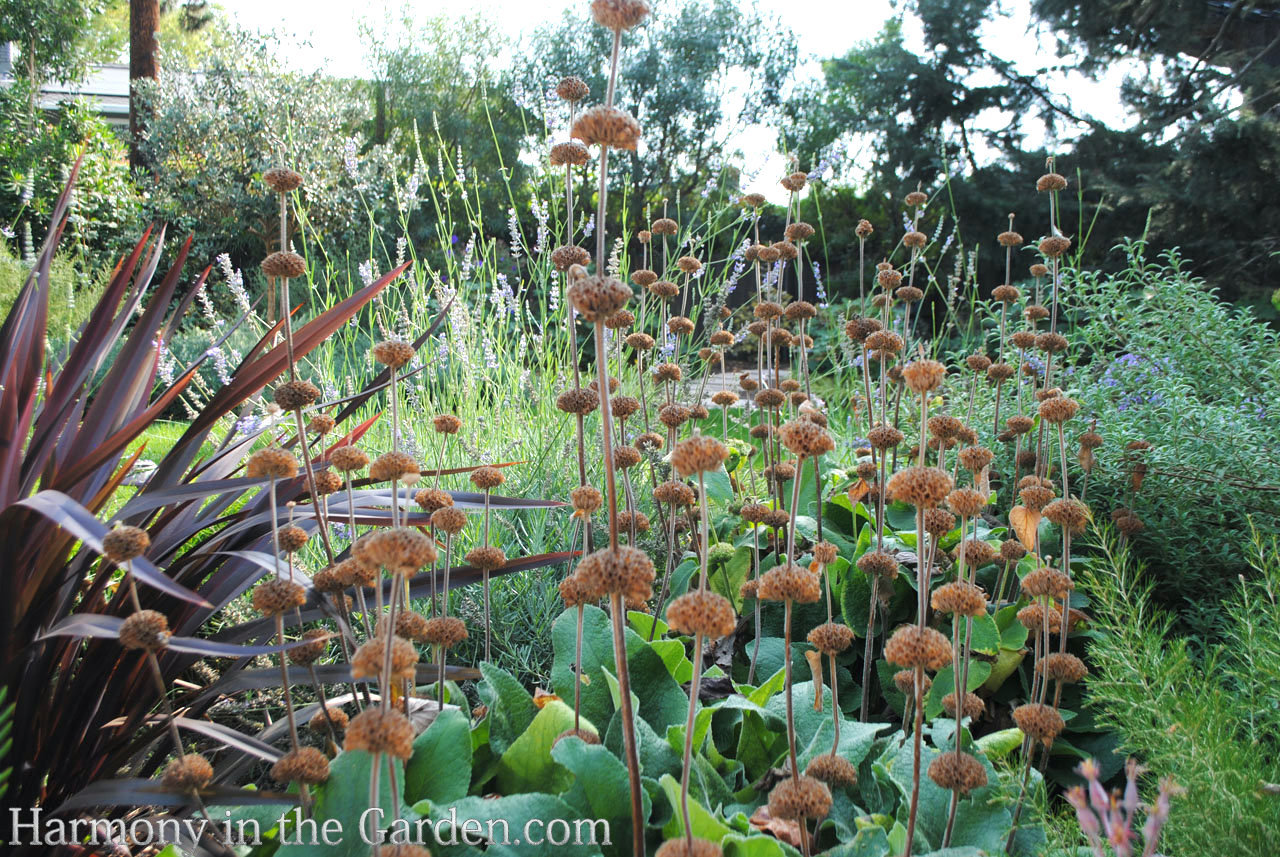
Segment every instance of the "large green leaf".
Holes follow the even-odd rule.
[[[583,612],[583,636],[581,706],[582,715],[594,723],[603,724],[608,722],[613,710],[609,689],[603,671],[606,666],[611,672],[614,667],[611,630],[607,613],[594,606],[586,606]],[[567,609],[556,619],[552,629],[553,657],[551,677],[553,690],[563,699],[569,701],[574,699],[575,674],[574,669],[577,609]]]
[[[452,806],[449,818],[455,819],[454,842],[464,842],[464,835],[470,834],[472,845],[483,840],[487,857],[527,857],[531,854],[555,853],[559,857],[586,857],[600,853],[600,845],[590,843],[603,841],[607,832],[610,841],[617,841],[622,831],[602,820],[598,821],[577,811],[555,795],[534,792],[489,799],[470,796]],[[445,844],[450,844],[450,827],[437,824],[436,829]],[[564,838],[565,844],[554,844]]]
[[[653,651],[659,655],[673,679],[679,683],[684,684],[692,681],[693,666],[692,661],[687,656],[684,643],[679,640],[663,640],[659,639],[649,644]]]
[[[348,751],[339,754],[330,764],[329,779],[315,788],[314,818],[322,825],[329,820],[337,821],[337,843],[320,849],[309,842],[307,835],[299,836],[304,841],[284,843],[275,853],[277,857],[319,857],[318,851],[325,857],[365,857],[370,849],[368,839],[377,835],[370,828],[370,823],[376,823],[381,830],[387,828],[401,813],[393,810],[393,802],[403,809],[399,793],[392,790],[386,756],[380,765],[379,804],[384,814],[380,820],[373,816],[367,817],[364,831],[360,827],[361,817],[370,807],[369,794],[373,757],[365,751]],[[403,765],[395,759],[395,779],[398,784],[404,784]],[[285,831],[286,836],[296,835]]]
[[[851,566],[845,571],[840,603],[845,624],[859,637],[865,637],[869,618],[872,593],[872,585],[865,573],[855,566]]]
[[[553,747],[551,756],[574,776],[573,785],[559,795],[566,803],[588,817],[607,819],[630,819],[630,790],[627,769],[621,760],[602,745],[589,745],[575,736],[560,741]],[[646,819],[650,809],[648,794],[642,796]]]
[[[985,613],[973,618],[972,634],[970,638],[971,650],[989,655],[996,655],[1002,643],[1001,634],[993,618]],[[965,625],[961,624],[961,635],[965,633]]]
[[[718,842],[731,831],[726,824],[691,796],[689,802],[690,826],[695,837]],[[660,784],[669,802],[675,811],[671,820],[663,829],[664,836],[669,839],[684,835],[685,828],[680,799],[681,785],[677,779],[670,775],[665,775],[660,779]]]
[[[856,835],[849,841],[839,845],[825,853],[825,857],[887,857],[891,851],[891,845],[886,831],[881,826],[868,826],[858,831]]]
[[[494,755],[502,755],[510,746],[528,727],[538,712],[531,695],[514,676],[497,666],[486,662],[480,665],[484,680],[479,690],[489,708],[490,745]]]
[[[926,699],[926,716],[931,719],[938,717],[943,711],[942,698],[953,691],[956,679],[952,666],[948,665],[937,673]],[[970,660],[967,691],[972,692],[986,681],[991,671],[991,664],[983,661]]]
[[[470,785],[472,766],[472,751],[469,719],[460,709],[446,709],[414,740],[413,753],[407,764],[405,772],[405,800],[410,803],[427,800],[437,804],[458,800],[466,795]]]
[[[574,718],[572,709],[559,700],[553,700],[539,710],[528,727],[500,757],[497,772],[497,784],[500,791],[505,794],[539,791],[558,793],[568,787],[572,781],[572,775],[554,760],[551,751],[557,737],[566,730],[573,728]],[[582,728],[593,729],[588,723]]]

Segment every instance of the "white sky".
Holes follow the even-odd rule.
[[[243,28],[282,35],[290,64],[304,70],[323,69],[338,76],[357,76],[368,72],[358,26],[365,21],[377,28],[385,22],[400,20],[405,0],[367,0],[359,5],[342,0],[219,0],[219,5]],[[845,54],[853,45],[873,38],[895,11],[891,0],[758,0],[760,8],[781,18],[797,35],[802,60],[797,76],[808,79],[821,74],[816,59]],[[468,3],[440,0],[414,0],[408,6],[419,20],[442,14],[453,16],[486,15],[516,40],[545,23],[559,19],[567,8],[586,8],[589,0],[472,0]],[[983,44],[998,55],[1016,63],[1018,72],[1027,73],[1059,62],[1049,45],[1040,53],[1033,32],[1028,29],[1030,0],[999,0],[1000,14],[982,28]],[[1048,78],[1053,92],[1067,94],[1074,109],[1117,127],[1128,123],[1118,98],[1119,85],[1135,67],[1121,62],[1099,83],[1057,73]],[[774,132],[760,127],[733,131],[730,142],[745,153],[750,172],[762,167],[764,176],[783,171],[783,158],[774,151]],[[919,34],[908,17],[906,31],[908,43],[920,47]],[[1037,122],[1027,143],[1033,146],[1044,141]]]

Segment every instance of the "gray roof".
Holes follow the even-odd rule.
[[[110,63],[92,66],[84,80],[78,83],[50,82],[41,85],[40,107],[52,109],[62,102],[78,98],[87,100],[102,117],[110,121],[127,120],[129,109],[129,66],[122,63]],[[13,55],[12,44],[0,42],[0,86],[6,86],[14,79],[12,59]]]

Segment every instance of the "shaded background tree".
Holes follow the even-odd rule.
[[[776,122],[797,57],[796,37],[781,20],[733,0],[685,0],[659,4],[644,25],[624,35],[627,47],[622,57],[617,102],[637,118],[644,130],[645,148],[622,159],[625,166],[617,172],[617,182],[630,186],[628,225],[638,221],[646,204],[660,207],[663,197],[683,205],[704,188],[708,175],[718,173],[730,151],[726,142],[730,133],[752,124]],[[540,95],[567,73],[583,78],[591,88],[590,104],[600,99],[605,91],[610,34],[603,28],[591,25],[584,13],[566,13],[558,23],[534,32],[517,65],[519,83],[531,94],[538,117],[559,137],[568,136],[563,106]]]
[[[910,0],[903,11],[918,18],[925,50],[908,47],[900,21],[890,21],[878,37],[824,63],[822,81],[801,88],[787,104],[789,142],[808,163],[833,139],[865,139],[867,156],[856,163],[854,181],[862,199],[899,198],[918,183],[936,189],[944,176],[963,175],[965,181],[948,185],[946,205],[958,216],[968,241],[987,241],[1003,227],[1008,210],[1022,212],[1027,237],[1040,234],[1045,224],[1026,216],[1042,209],[1024,178],[1053,153],[1067,173],[1081,172],[1088,222],[1074,206],[1064,212],[1063,222],[1090,226],[1084,264],[1103,268],[1123,262],[1109,251],[1121,237],[1146,234],[1154,248],[1181,247],[1197,272],[1229,299],[1255,302],[1278,285],[1268,257],[1280,247],[1280,208],[1270,203],[1280,192],[1280,137],[1275,105],[1280,97],[1280,13],[1275,2],[1156,0],[1139,4],[1118,0],[1038,0],[1032,4],[1033,32],[1044,62],[1030,72],[988,48],[977,34],[1001,8],[990,0]],[[1121,59],[1137,60],[1119,96],[1133,123],[1117,128],[1087,114],[1044,81],[1053,73],[1074,72],[1095,79]],[[979,278],[988,289],[1001,281],[995,258]],[[1050,144],[1028,145],[1032,130],[1041,131]]]

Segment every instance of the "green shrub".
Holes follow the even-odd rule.
[[[67,100],[54,109],[31,116],[29,91],[23,83],[0,89],[0,224],[13,232],[21,244],[26,230],[31,231],[32,245],[19,251],[38,250],[54,204],[65,185],[69,170],[78,156],[83,159],[72,202],[68,234],[63,243],[64,252],[113,255],[137,230],[140,198],[131,181],[123,141],[83,103]]]
[[[1082,345],[1080,359],[1067,383],[1082,405],[1082,417],[1094,416],[1106,441],[1089,484],[1089,496],[1105,512],[1119,505],[1133,506],[1147,526],[1135,539],[1135,554],[1157,573],[1155,595],[1178,611],[1189,629],[1200,634],[1216,634],[1221,617],[1218,597],[1239,574],[1249,574],[1249,559],[1237,534],[1248,530],[1248,516],[1265,532],[1280,528],[1280,336],[1246,311],[1222,302],[1201,282],[1188,274],[1176,253],[1156,261],[1146,258],[1140,242],[1125,247],[1131,263],[1117,275],[1080,274],[1067,288],[1071,306],[1087,308],[1087,316],[1075,327],[1074,340]],[[1136,498],[1130,498],[1128,473],[1121,461],[1126,443],[1141,438],[1154,444],[1146,457],[1149,471]]]
[[[1274,832],[1280,829],[1280,798],[1266,788],[1280,781],[1280,549],[1273,535],[1266,541],[1255,531],[1251,545],[1236,534],[1256,576],[1240,580],[1222,606],[1231,641],[1196,653],[1186,640],[1174,636],[1175,618],[1153,606],[1150,585],[1141,582],[1140,567],[1129,552],[1108,539],[1081,579],[1092,600],[1094,615],[1104,629],[1089,649],[1093,672],[1086,685],[1100,721],[1120,732],[1123,750],[1138,757],[1154,773],[1171,776],[1188,791],[1186,798],[1176,802],[1161,845],[1170,854],[1213,854],[1228,842],[1234,855],[1274,855]]]
[[[141,92],[151,114],[141,146],[155,172],[148,182],[145,211],[150,220],[172,224],[175,235],[194,234],[193,259],[204,265],[221,252],[228,252],[238,265],[254,265],[279,243],[275,225],[279,214],[277,198],[258,180],[266,169],[285,164],[303,174],[307,225],[335,248],[369,246],[368,221],[394,209],[389,148],[376,146],[363,153],[357,168],[352,139],[369,114],[355,82],[284,70],[269,44],[258,38],[237,32],[233,47],[212,56],[198,75],[181,66],[169,67],[156,83],[143,84]]]
[[[72,260],[64,256],[57,256],[54,261],[50,273],[51,295],[56,296],[49,306],[48,330],[50,337],[56,340],[68,339],[71,332],[80,325],[93,309],[102,286],[92,277],[78,270]],[[6,247],[0,246],[0,315],[7,315],[13,303],[26,281],[31,268],[12,254]]]

